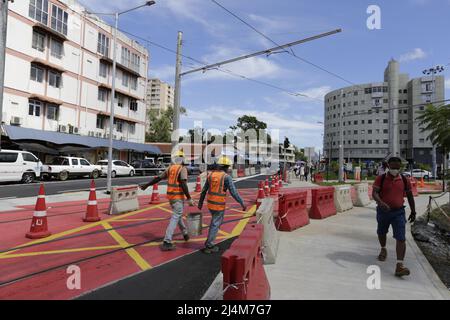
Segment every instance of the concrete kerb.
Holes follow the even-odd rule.
[[[343,212],[349,210],[353,208],[353,203],[351,197],[351,186],[349,185],[338,185],[340,186],[335,186],[334,199],[334,201],[337,212]]]
[[[279,244],[279,235],[275,227],[273,216],[274,208],[274,198],[265,198],[256,212],[257,223],[264,225],[263,242],[263,252],[264,264],[273,264],[276,262],[276,258]]]
[[[366,183],[362,183],[358,184],[355,184],[354,186],[356,194],[356,198],[353,204],[357,207],[364,207],[370,204],[371,202],[368,192],[368,184]]]

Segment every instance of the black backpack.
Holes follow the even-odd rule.
[[[407,178],[402,174],[400,174],[401,177],[404,184],[404,190],[405,192],[408,191],[407,188]],[[380,190],[379,192],[381,193],[386,175],[389,173],[386,173],[382,175],[380,185]]]

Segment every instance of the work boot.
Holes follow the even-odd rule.
[[[395,272],[395,276],[399,277],[406,276],[410,275],[410,270],[407,268],[401,263],[397,263]]]
[[[176,247],[173,243],[164,241],[162,245],[161,243],[160,249],[163,251],[171,251],[176,249]]]
[[[218,253],[217,252],[219,251],[219,247],[218,246],[215,246],[211,247],[206,247],[202,249],[202,252],[206,254]]]
[[[189,234],[183,234],[183,237],[186,242],[190,240],[190,238]]]
[[[387,252],[386,248],[381,248],[380,252],[378,256],[378,260],[381,261],[385,261],[387,256]]]

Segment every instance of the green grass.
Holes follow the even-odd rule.
[[[431,212],[430,217],[432,221],[434,221],[442,227],[448,232],[450,232],[450,219],[442,213],[442,211],[437,208]],[[450,205],[446,203],[446,205],[440,207],[446,212],[446,213],[450,218]]]

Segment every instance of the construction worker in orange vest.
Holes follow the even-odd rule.
[[[167,197],[172,208],[173,212],[170,222],[167,228],[164,240],[160,247],[162,251],[168,251],[173,250],[177,247],[172,242],[172,237],[177,225],[178,225],[182,232],[184,240],[188,242],[189,238],[187,229],[182,219],[184,206],[184,200],[187,199],[189,206],[194,206],[195,204],[190,195],[187,184],[188,173],[184,161],[185,156],[183,151],[176,152],[173,160],[174,164],[170,165],[163,173],[156,177],[150,182],[139,187],[143,190],[145,190],[150,186],[164,179],[168,179],[167,188]]]
[[[243,210],[246,211],[246,207],[236,188],[230,175],[226,174],[233,162],[226,156],[220,156],[217,162],[217,167],[213,171],[209,173],[201,194],[198,207],[201,211],[205,196],[207,196],[207,205],[212,217],[206,242],[205,247],[202,251],[207,254],[218,252],[219,248],[214,242],[220,227],[223,222],[226,205],[226,191],[228,190],[234,199],[241,205]]]

